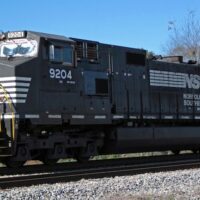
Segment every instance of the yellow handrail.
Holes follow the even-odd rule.
[[[0,114],[0,132],[2,132],[2,128],[1,117],[1,112]]]
[[[4,94],[4,96],[6,100],[8,103],[8,105],[11,111],[12,115],[12,138],[14,142],[15,136],[15,117],[14,113],[15,113],[14,107],[11,101],[10,97],[8,93],[1,83],[0,84],[0,89],[2,89]]]

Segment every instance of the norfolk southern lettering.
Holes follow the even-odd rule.
[[[200,76],[196,74],[192,74],[188,75],[190,74],[185,74],[185,80],[186,88],[192,89],[190,88],[195,89],[199,89],[200,87]]]
[[[196,90],[200,88],[200,75],[194,74],[189,74],[176,72],[164,71],[154,70],[150,70],[150,85],[153,86],[169,87],[180,88],[185,88],[194,89]]]
[[[184,106],[191,106],[198,107],[199,110],[200,106],[200,94],[196,94],[187,93],[183,94],[183,100]]]

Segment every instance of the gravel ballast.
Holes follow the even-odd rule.
[[[111,178],[107,178],[86,180],[83,179],[79,181],[75,182],[51,184],[46,184],[28,187],[15,188],[3,190],[0,190],[0,199],[53,199],[81,199],[79,200],[88,199],[97,199],[122,200],[129,199],[127,200],[136,199],[200,199],[200,169],[193,169],[189,170],[184,170],[180,171],[166,172],[143,174],[131,176],[124,176]]]

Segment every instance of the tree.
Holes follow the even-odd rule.
[[[168,24],[168,29],[170,32],[169,39],[165,47],[165,52],[169,55],[179,55],[184,57],[184,60],[194,60],[200,63],[200,21],[196,18],[195,13],[191,10],[186,18],[184,23],[178,26],[174,21],[170,21]]]

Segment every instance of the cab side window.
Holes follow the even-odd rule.
[[[64,47],[63,50],[63,56],[64,62],[69,63],[71,63],[72,65],[73,59],[73,48],[72,47],[68,48],[70,47]]]
[[[49,46],[49,60],[52,62],[57,62],[62,63],[68,65],[73,65],[73,46],[69,45],[64,45],[62,46],[51,44]]]

